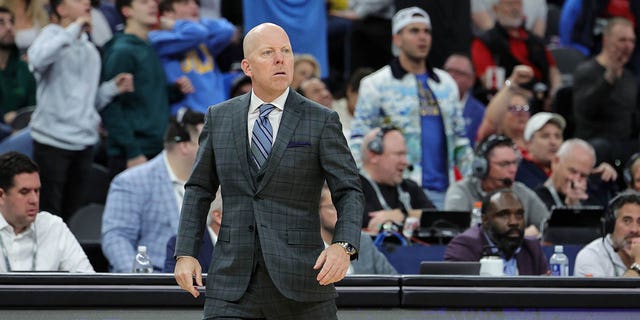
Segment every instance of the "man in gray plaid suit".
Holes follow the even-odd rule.
[[[357,257],[363,208],[363,198],[356,166],[343,135],[337,113],[308,100],[289,88],[293,73],[293,54],[288,36],[282,28],[269,22],[253,28],[245,37],[242,69],[252,80],[253,88],[251,92],[209,108],[200,140],[200,147],[191,177],[187,183],[177,239],[175,276],[179,285],[195,297],[199,295],[196,285],[202,287],[201,268],[196,258],[203,234],[208,207],[218,188],[222,188],[224,216],[208,273],[204,319],[250,318],[255,319],[337,319],[334,284],[345,276],[350,260]],[[330,188],[338,214],[332,245],[325,249],[321,238],[318,208],[324,179]]]

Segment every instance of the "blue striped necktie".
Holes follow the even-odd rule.
[[[271,150],[273,142],[273,131],[268,116],[275,108],[275,106],[271,104],[264,104],[259,107],[260,113],[254,124],[252,132],[251,148],[252,158],[260,169],[265,162]]]

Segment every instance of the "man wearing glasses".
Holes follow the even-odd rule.
[[[472,165],[472,175],[450,186],[447,191],[445,199],[445,210],[466,211],[471,211],[475,202],[479,202],[488,194],[496,190],[507,188],[513,190],[522,203],[526,213],[525,222],[526,229],[525,234],[529,236],[534,236],[538,234],[539,226],[549,213],[543,202],[539,199],[533,191],[520,182],[515,182],[515,177],[520,157],[518,150],[510,138],[500,135],[491,135],[485,139],[476,147],[474,159]]]

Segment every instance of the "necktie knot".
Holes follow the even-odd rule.
[[[268,116],[275,108],[275,106],[271,104],[262,104],[259,108],[260,113],[258,117],[263,118],[268,117]]]

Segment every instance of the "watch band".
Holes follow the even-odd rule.
[[[629,268],[629,269],[634,271],[640,275],[640,264],[634,262]]]
[[[356,253],[356,248],[347,242],[341,241],[336,241],[338,242],[334,242],[334,243],[339,245],[344,248],[345,251],[347,255],[352,256]]]

